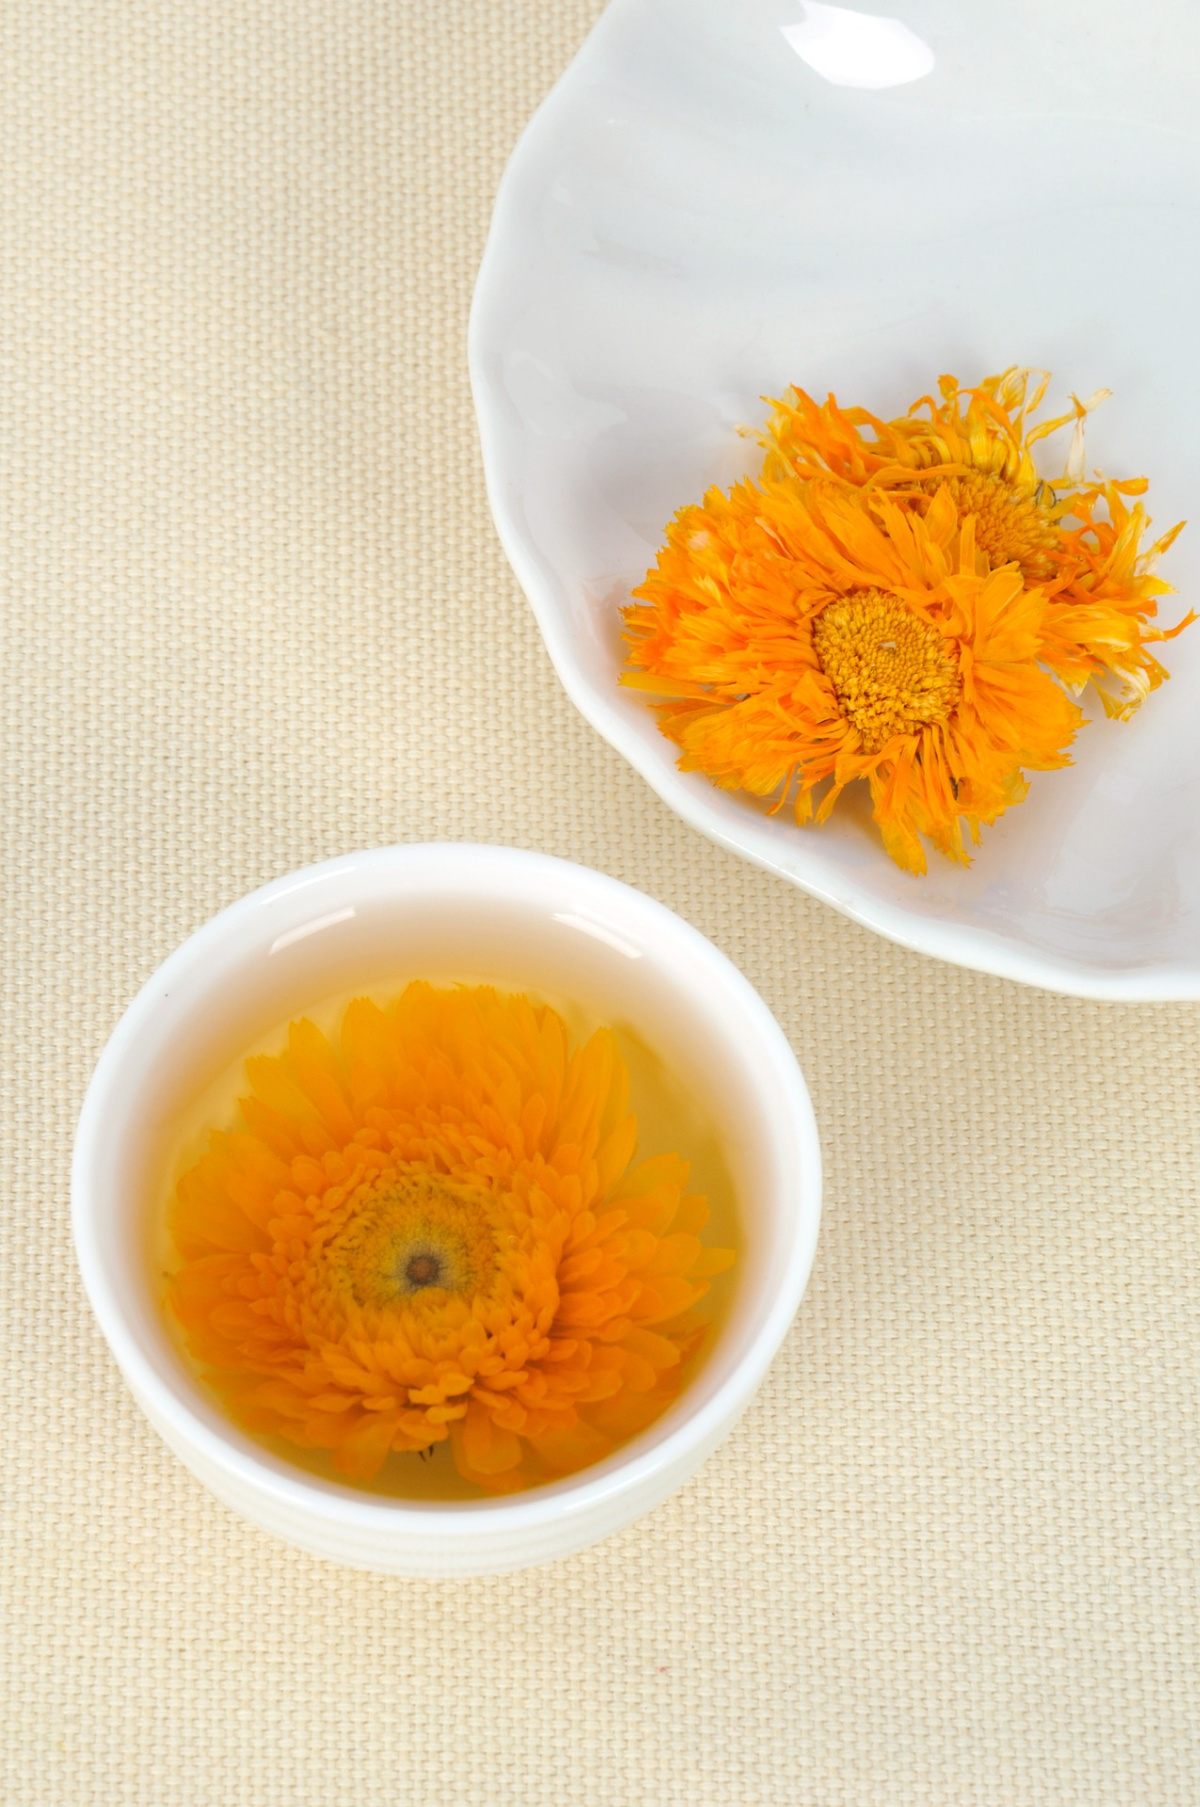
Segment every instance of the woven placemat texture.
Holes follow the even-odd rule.
[[[1187,1807],[1200,1785],[1197,1682],[1197,1010],[1089,1006],[940,966],[891,947],[704,842],[667,812],[567,703],[496,540],[486,508],[464,357],[467,307],[498,178],[520,128],[592,24],[595,0],[10,0],[0,8],[0,602],[3,622],[2,1213],[3,1730],[0,1800],[13,1807],[975,1807]],[[217,1505],[159,1443],[129,1398],[87,1309],[68,1239],[68,1163],[74,1122],[91,1067],[126,1001],[179,939],[240,893],[299,864],[367,844],[426,838],[498,840],[567,855],[634,883],[684,914],[738,961],[780,1017],[810,1079],[828,1165],[827,1213],[813,1282],[786,1347],[738,1432],[676,1498],[620,1537],[560,1565],[499,1580],[427,1585],[340,1571],[268,1539]]]

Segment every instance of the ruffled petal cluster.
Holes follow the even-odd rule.
[[[1083,719],[1075,699],[1091,680],[1110,714],[1127,715],[1166,675],[1147,647],[1173,634],[1152,624],[1158,598],[1170,588],[1152,570],[1178,529],[1141,551],[1148,520],[1137,496],[1146,483],[1083,481],[1082,422],[1103,395],[1073,402],[1070,413],[1032,426],[1046,383],[1012,370],[970,391],[943,377],[940,403],[927,396],[903,420],[887,421],[794,391],[773,406],[762,473],[681,510],[624,620],[628,656],[624,682],[653,696],[661,728],[681,749],[680,766],[781,807],[790,800],[800,823],[825,821],[847,783],[864,780],[886,848],[911,873],[926,870],[924,838],[953,860],[967,860],[967,842],[1028,792],[1028,773],[1069,764],[1068,748]],[[1068,423],[1075,427],[1066,473],[1052,489],[1038,475],[1031,448]]]
[[[992,569],[1015,562],[1026,582],[1044,587],[1047,604],[1040,656],[1077,694],[1091,680],[1108,715],[1127,718],[1167,674],[1148,648],[1175,635],[1195,617],[1190,613],[1170,630],[1156,624],[1158,601],[1174,589],[1154,574],[1159,560],[1181,530],[1182,522],[1142,549],[1151,521],[1140,499],[1148,489],[1147,479],[1088,479],[1084,454],[1085,419],[1111,392],[1101,389],[1083,401],[1073,395],[1069,411],[1034,424],[1049,382],[1049,374],[1015,367],[966,389],[952,375],[939,378],[939,400],[926,395],[902,418],[885,422],[862,409],[841,410],[832,396],[823,406],[795,387],[774,404],[764,439],[766,475],[827,476],[863,490],[884,489],[917,510],[926,509],[937,492],[950,493],[962,519],[974,515],[977,554]],[[1062,474],[1044,482],[1034,461],[1033,447],[1068,425],[1072,431]]]
[[[305,1020],[292,1024],[285,1054],[247,1062],[252,1094],[240,1102],[244,1128],[212,1136],[209,1151],[179,1184],[171,1225],[180,1260],[169,1294],[191,1352],[242,1424],[332,1454],[333,1467],[352,1479],[373,1479],[391,1453],[423,1451],[449,1439],[458,1472],[488,1492],[506,1492],[592,1464],[652,1421],[674,1398],[705,1329],[694,1308],[734,1253],[702,1245],[706,1201],[687,1191],[688,1164],[674,1153],[634,1163],[636,1132],[626,1071],[611,1030],[573,1050],[554,1010],[486,987],[444,990],[416,982],[387,1010],[356,999],[332,1041]]]

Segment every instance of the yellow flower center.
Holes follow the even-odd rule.
[[[932,492],[944,485],[955,502],[961,522],[969,513],[975,516],[975,544],[984,553],[992,570],[1014,561],[1028,580],[1038,582],[1054,574],[1054,562],[1047,555],[1058,544],[1058,529],[1039,504],[1045,485],[1032,492],[988,472],[976,471],[964,475],[930,479],[924,486]]]
[[[389,1175],[352,1203],[348,1216],[325,1247],[326,1268],[334,1290],[348,1292],[358,1305],[379,1309],[404,1305],[423,1295],[472,1297],[487,1288],[494,1277],[497,1251],[493,1227],[493,1198],[486,1190],[434,1174]]]
[[[874,754],[895,736],[911,735],[948,717],[959,695],[959,673],[950,644],[934,626],[918,618],[898,597],[872,588],[830,603],[817,618],[812,629],[813,645],[822,668],[831,682],[844,715],[857,729],[864,753]]]

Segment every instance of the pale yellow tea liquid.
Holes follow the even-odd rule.
[[[705,1245],[742,1251],[743,1244],[732,1178],[711,1115],[632,1026],[609,1020],[571,999],[514,983],[497,989],[525,994],[533,1003],[550,1005],[565,1023],[572,1048],[577,1048],[606,1023],[615,1030],[630,1079],[631,1107],[639,1125],[636,1160],[673,1151],[690,1163],[689,1190],[705,1195],[711,1215],[701,1237]],[[167,1127],[163,1142],[161,1195],[152,1216],[150,1255],[163,1313],[173,1341],[190,1369],[198,1371],[166,1295],[170,1278],[180,1263],[169,1229],[169,1211],[179,1179],[207,1152],[210,1131],[241,1128],[238,1100],[249,1092],[244,1063],[256,1055],[278,1056],[286,1047],[289,1022],[303,1015],[334,1042],[351,999],[365,996],[383,1008],[396,999],[414,974],[329,996],[289,1017],[246,1048],[196,1094]],[[458,1474],[448,1442],[436,1444],[428,1455],[393,1453],[372,1482],[349,1481],[333,1469],[329,1452],[306,1449],[286,1439],[242,1432],[292,1465],[352,1491],[413,1500],[481,1499],[481,1490]],[[685,1393],[711,1352],[718,1327],[730,1309],[738,1281],[739,1264],[709,1281],[709,1291],[693,1311],[708,1323],[707,1335],[686,1371]],[[441,987],[494,983],[461,973],[444,974],[424,972],[417,976]],[[225,1413],[224,1403],[215,1389],[207,1388],[211,1401]]]

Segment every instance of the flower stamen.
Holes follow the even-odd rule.
[[[402,1175],[386,1174],[348,1202],[342,1224],[327,1246],[327,1274],[333,1292],[349,1295],[360,1306],[392,1310],[432,1289],[469,1298],[487,1289],[494,1275],[496,1252],[489,1195],[481,1189],[420,1173]]]
[[[1033,489],[987,472],[975,471],[957,475],[925,479],[922,486],[931,496],[943,488],[954,501],[960,521],[973,514],[975,521],[975,543],[991,570],[1015,562],[1028,582],[1042,582],[1053,576],[1056,566],[1051,554],[1061,541],[1061,530],[1042,506],[1044,483]]]
[[[951,644],[930,622],[921,620],[898,598],[875,588],[831,602],[817,617],[813,627],[813,645],[822,668],[833,687],[842,711],[858,732],[864,752],[874,754],[896,735],[910,735],[948,718],[959,695],[959,675]]]

